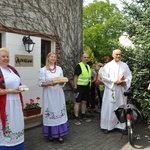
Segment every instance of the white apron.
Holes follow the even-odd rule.
[[[54,85],[56,86],[52,86],[44,87],[43,90],[43,125],[46,126],[57,126],[66,123],[68,119],[67,116],[67,114],[65,100],[64,92],[62,86],[58,84]],[[63,73],[61,67],[57,66],[56,67],[56,71],[55,73],[51,73],[50,70],[46,70],[46,68],[44,67],[40,69],[39,74],[39,85],[41,85],[43,81],[44,82],[48,82],[52,80],[52,78],[57,77],[63,77]]]
[[[7,117],[6,126],[6,132],[5,137],[2,130],[2,124],[0,119],[0,146],[14,146],[19,144],[23,142],[24,142],[24,118],[23,116],[21,103],[20,99],[19,94],[7,94],[6,99],[6,113]],[[7,89],[13,89],[18,88],[18,87],[20,83],[20,78],[11,70],[9,71],[2,68],[1,69],[4,77],[6,88]]]

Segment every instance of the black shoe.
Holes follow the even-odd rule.
[[[122,134],[124,135],[128,135],[128,133],[126,129],[121,129]]]
[[[108,134],[108,130],[106,129],[102,129],[102,131],[104,134]]]
[[[53,142],[55,140],[51,137],[48,137],[49,142]]]

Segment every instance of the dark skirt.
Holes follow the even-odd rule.
[[[56,138],[66,136],[68,133],[69,128],[68,121],[66,123],[56,126],[44,126],[43,124],[43,133],[45,137],[50,136],[53,138]]]
[[[24,142],[20,144],[15,146],[0,146],[0,150],[25,150]]]

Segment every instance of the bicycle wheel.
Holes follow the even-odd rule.
[[[131,122],[129,127],[128,125],[128,139],[131,145],[133,144],[133,130]]]

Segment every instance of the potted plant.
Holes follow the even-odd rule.
[[[36,115],[41,113],[41,107],[40,107],[38,102],[35,102],[35,100],[31,98],[30,101],[30,103],[26,103],[26,105],[24,109],[23,108],[23,113],[25,117],[30,117],[28,116]],[[36,97],[36,101],[39,101],[40,99],[40,97]]]

